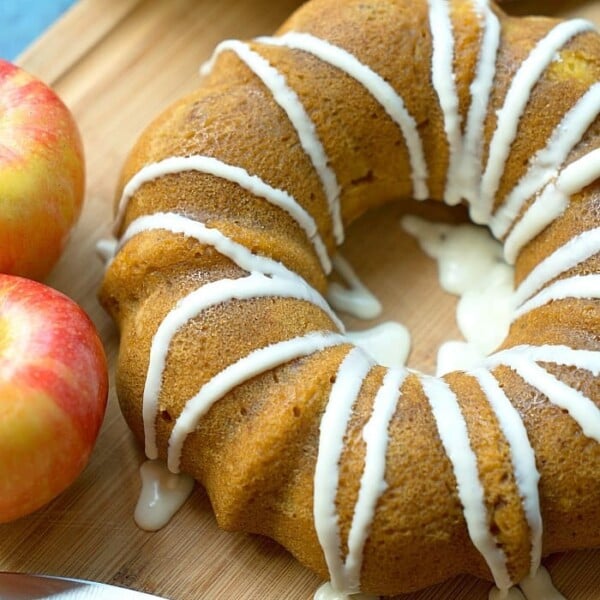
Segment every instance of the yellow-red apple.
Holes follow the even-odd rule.
[[[99,431],[105,411],[108,386],[107,366],[103,347],[93,323],[79,305],[61,293],[38,282],[0,273],[0,523],[10,521],[33,511],[47,503],[70,485],[86,465]]]
[[[77,126],[71,113],[54,91],[42,82],[15,65],[0,59],[0,273],[9,273],[41,280],[47,275],[62,253],[71,230],[80,215],[84,194],[84,162],[82,145]]]

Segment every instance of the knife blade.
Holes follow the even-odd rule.
[[[164,598],[116,586],[90,581],[52,576],[2,572],[0,576],[0,600],[121,600],[165,600]]]

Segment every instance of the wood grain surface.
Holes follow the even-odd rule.
[[[81,129],[87,157],[87,193],[85,209],[64,256],[47,282],[77,300],[93,318],[106,345],[113,383],[118,343],[116,330],[95,299],[104,268],[94,252],[98,240],[109,235],[114,190],[121,163],[139,132],[158,111],[197,84],[197,70],[219,40],[229,37],[246,38],[273,31],[300,2],[296,0],[168,0],[81,0],[66,16],[20,57],[20,64],[52,85],[73,111]],[[169,525],[157,533],[145,533],[135,526],[132,515],[139,491],[138,467],[143,457],[122,419],[112,385],[107,415],[91,462],[72,487],[45,508],[14,523],[0,526],[0,569],[54,574],[119,584],[176,600],[208,599],[310,599],[320,582],[274,542],[260,537],[218,530],[206,494],[199,487]],[[397,218],[404,211],[415,212],[418,203],[404,203],[370,214],[352,227],[343,251],[386,306],[382,319],[395,318],[411,327],[414,345],[409,364],[431,371],[438,343],[458,336],[454,320],[455,300],[438,289],[435,266],[400,229]],[[545,560],[556,584],[570,600],[597,600],[600,596],[600,549],[552,556]],[[459,577],[442,585],[398,598],[404,600],[485,600],[490,584],[467,577]],[[600,23],[599,2],[505,2],[506,9],[516,14],[535,13],[586,16]],[[434,215],[452,219],[464,219],[462,212],[439,207]],[[351,323],[362,329],[368,324]]]

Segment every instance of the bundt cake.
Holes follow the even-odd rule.
[[[419,589],[463,572],[494,580],[502,598],[516,582],[531,595],[543,554],[600,545],[600,102],[600,37],[588,21],[510,17],[484,0],[311,0],[290,17],[274,37],[222,42],[204,68],[200,89],[171,106],[146,129],[124,165],[117,201],[117,250],[100,289],[100,300],[119,326],[121,339],[116,384],[123,415],[151,458],[166,460],[170,471],[190,474],[207,489],[220,527],[270,535],[326,580],[337,597],[361,591],[386,595]],[[507,338],[479,367],[436,378],[410,369],[378,366],[345,336],[343,325],[323,298],[336,247],[344,240],[344,227],[372,207],[408,197],[467,204],[473,222],[488,225],[515,269],[515,313]]]

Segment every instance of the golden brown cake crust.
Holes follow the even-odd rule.
[[[341,344],[257,375],[230,391],[211,408],[185,442],[181,467],[207,487],[220,526],[270,535],[325,579],[329,574],[313,522],[313,483],[321,419],[340,365],[350,346]],[[451,461],[445,451],[419,376],[410,373],[403,383],[397,409],[390,423],[385,482],[365,548],[360,582],[363,591],[386,594],[412,591],[464,572],[491,579],[489,568],[469,537]],[[237,166],[290,193],[313,217],[331,255],[336,244],[322,184],[289,119],[262,82],[231,51],[222,52],[200,89],[170,107],[149,126],[132,151],[122,173],[119,191],[145,165],[173,156],[206,155]],[[373,206],[412,195],[411,169],[406,141],[380,105],[357,81],[309,53],[255,42],[248,44],[284,76],[310,115],[340,185],[343,222],[348,224]],[[291,16],[278,33],[305,31],[346,49],[399,90],[420,134],[428,168],[430,197],[443,200],[449,156],[443,113],[431,81],[432,44],[426,1],[348,0],[312,0]],[[99,296],[122,332],[116,385],[124,416],[137,437],[144,440],[141,406],[152,339],[163,319],[186,294],[209,282],[242,277],[246,273],[215,249],[179,234],[154,229],[137,234],[122,247],[108,270]],[[317,306],[298,299],[269,297],[230,301],[204,310],[177,333],[169,349],[156,423],[159,455],[166,458],[169,435],[186,402],[211,378],[252,351],[311,332],[336,331],[333,321]],[[600,444],[585,435],[572,417],[505,365],[492,372],[523,420],[540,472],[539,490],[544,528],[543,553],[600,545]],[[129,202],[119,234],[142,215],[174,211],[217,230],[256,253],[279,261],[322,293],[328,284],[313,246],[294,218],[234,183],[196,170],[162,176],[142,186]],[[479,384],[469,373],[456,372],[444,377],[459,402],[477,462],[490,529],[505,554],[509,576],[517,583],[529,573],[532,535],[517,487],[509,446]],[[542,149],[564,115],[600,77],[600,36],[589,31],[570,39],[533,89],[520,123],[495,198],[496,208],[525,173],[529,159]],[[515,320],[502,347],[551,344],[600,351],[600,313],[597,299],[569,299],[549,303]],[[376,366],[364,380],[345,436],[336,501],[342,552],[347,551],[348,537],[365,461],[362,433],[386,370]],[[494,8],[502,27],[496,77],[484,123],[484,162],[511,80],[526,56],[558,22],[547,18],[510,19]],[[541,261],[579,233],[600,226],[600,187],[597,181],[572,196],[568,208],[520,251],[516,263],[516,284],[520,283]],[[451,1],[458,109],[464,123],[483,29],[470,1]],[[591,372],[550,363],[547,370],[600,406],[600,383]],[[598,146],[600,122],[597,118],[565,161],[570,164]],[[559,276],[599,274],[596,254]]]

